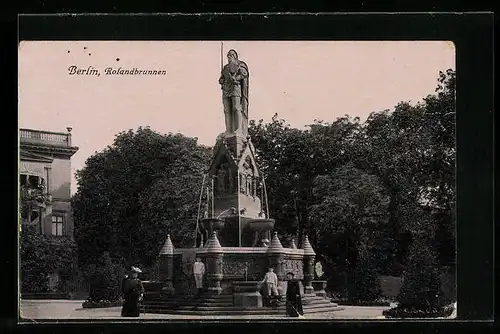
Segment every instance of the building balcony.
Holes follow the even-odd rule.
[[[71,128],[67,128],[68,132],[67,133],[61,132],[53,132],[37,130],[29,129],[20,129],[20,144],[46,145],[60,147],[68,148],[72,147],[71,140]]]
[[[68,157],[70,157],[78,151],[78,147],[72,145],[72,137],[71,132],[72,128],[68,127],[66,133],[62,132],[54,132],[29,129],[20,129],[19,136],[20,134],[20,140],[21,152],[29,152],[37,154],[54,153],[62,154]]]

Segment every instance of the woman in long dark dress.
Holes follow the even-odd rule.
[[[294,317],[298,317],[303,315],[303,311],[301,298],[300,291],[299,281],[294,278],[294,274],[290,272],[287,274],[288,284],[287,282],[286,301],[286,312],[287,316]]]
[[[142,297],[144,290],[143,286],[141,282],[138,278],[138,273],[141,272],[139,268],[133,267],[132,266],[131,275],[123,281],[122,291],[125,299],[123,305],[121,314],[125,317],[139,317],[140,313],[139,302]]]

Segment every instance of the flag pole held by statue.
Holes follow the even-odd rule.
[[[221,42],[220,54],[221,58],[220,57],[221,61],[221,72],[223,69],[223,42]]]

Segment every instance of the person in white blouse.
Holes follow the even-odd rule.
[[[267,296],[271,296],[271,292],[274,296],[278,296],[277,284],[278,286],[278,280],[277,276],[274,272],[274,268],[269,268],[269,270],[265,275],[264,279],[260,282],[266,284]]]
[[[193,272],[198,296],[202,293],[203,287],[203,277],[205,273],[205,266],[201,260],[200,258],[196,258],[196,262],[193,265]]]

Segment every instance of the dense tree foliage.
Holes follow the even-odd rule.
[[[407,263],[408,250],[415,235],[425,233],[437,250],[438,265],[453,265],[455,260],[454,230],[455,170],[455,71],[439,72],[437,91],[415,105],[405,102],[398,103],[392,111],[386,110],[372,113],[364,123],[346,116],[331,123],[317,121],[305,130],[293,129],[275,115],[271,123],[251,122],[250,132],[259,154],[260,163],[268,180],[270,213],[277,221],[276,228],[291,234],[306,232],[312,235],[319,256],[328,258],[335,267],[349,271],[358,257],[363,258],[367,251],[378,273],[401,276]],[[359,193],[364,191],[371,202],[362,203]],[[373,222],[370,229],[363,228],[364,221]]]
[[[168,232],[174,235],[173,240],[184,243],[175,246],[188,246],[195,231],[197,201],[195,199],[200,190],[201,180],[209,163],[211,150],[197,144],[196,139],[186,137],[179,134],[161,135],[147,128],[140,128],[136,131],[122,132],[116,136],[114,143],[101,152],[89,157],[84,168],[77,172],[78,190],[73,199],[73,205],[75,225],[75,235],[79,248],[79,260],[84,267],[93,263],[104,252],[109,252],[112,258],[123,260],[125,266],[140,264],[147,267],[152,266]]]
[[[20,224],[21,230],[19,235],[20,249],[20,271],[21,291],[28,293],[41,293],[49,291],[49,284],[48,275],[57,274],[62,278],[71,276],[76,273],[76,264],[74,260],[77,254],[75,242],[68,237],[56,237],[49,235],[40,235],[39,224],[33,225],[30,222],[30,215],[33,209],[41,205],[45,205],[49,204],[49,200],[47,196],[43,184],[35,188],[23,185],[20,188],[20,215],[21,219]]]
[[[30,186],[24,185],[20,185],[20,207],[19,205],[20,213],[20,223],[30,223],[32,211],[37,209],[38,206],[45,206],[49,204],[49,200],[46,194],[45,187],[42,183],[35,188]]]
[[[47,236],[40,234],[36,227],[25,225],[21,231],[20,236],[20,273],[21,291],[28,293],[41,293],[50,291],[49,284],[48,275],[54,274],[58,274],[60,278],[70,277],[76,273],[76,264],[74,260],[77,254],[76,249],[76,244],[68,237],[59,237]]]

